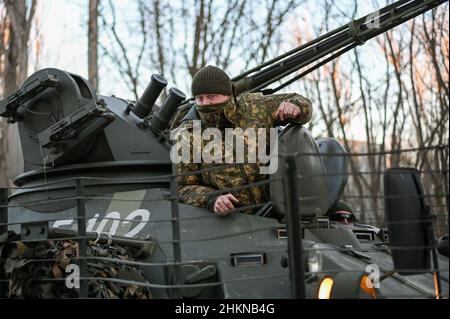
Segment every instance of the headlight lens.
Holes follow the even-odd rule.
[[[331,292],[334,284],[334,280],[330,277],[326,277],[324,278],[323,278],[319,285],[318,294],[318,299],[330,299],[331,296]]]
[[[311,273],[320,272],[322,269],[322,255],[320,251],[318,250],[319,246],[315,243],[311,248],[310,253],[309,251],[308,266],[308,271]]]
[[[361,290],[371,297],[372,299],[376,299],[377,297],[376,289],[373,286],[368,276],[367,275],[363,275],[360,282],[360,286]]]

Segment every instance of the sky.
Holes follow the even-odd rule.
[[[87,27],[88,15],[87,6],[88,0],[40,0],[38,6],[38,22],[43,51],[42,55],[37,66],[38,69],[49,67],[56,67],[70,72],[75,73],[87,78]],[[103,94],[129,95],[128,91],[123,89],[116,79],[100,78],[100,90],[103,90]],[[299,20],[305,18],[314,19],[314,14],[317,14],[314,9],[315,1],[309,1],[306,7],[308,12],[304,11],[305,6],[301,6],[301,10],[296,17],[295,13],[287,25],[298,23],[295,19]],[[118,10],[123,16],[127,17],[125,9],[130,0],[113,0],[115,6],[123,6],[122,11]],[[293,39],[291,36],[282,44],[282,48],[288,50],[294,48]],[[360,6],[361,16],[372,11],[372,8],[368,7]],[[102,72],[102,65],[103,59],[99,59],[100,68]],[[36,69],[31,66],[29,72],[33,73]],[[343,3],[350,0],[342,0],[338,2]],[[124,96],[127,98],[132,98],[129,96]]]
[[[87,79],[87,23],[88,17],[87,4],[88,0],[45,0],[39,2],[39,6],[37,14],[39,20],[38,23],[43,51],[36,69],[31,64],[29,72],[32,73],[38,69],[49,67],[54,67],[80,75]],[[133,99],[128,90],[124,87],[122,79],[118,78],[115,74],[104,72],[112,66],[100,64],[105,61],[99,58],[100,76],[100,84],[99,93],[106,95],[113,95],[129,99]],[[299,12],[298,18],[305,17],[311,19],[318,13],[314,11],[314,2],[308,2],[307,12]],[[351,130],[354,136],[363,136],[364,129],[362,125],[362,121],[353,121]],[[360,6],[360,16],[371,12],[373,9],[369,7]],[[129,0],[114,0],[115,4],[125,8]],[[292,41],[287,40],[285,45],[288,49],[293,47]],[[122,10],[120,13],[126,17],[126,11]],[[340,0],[339,5],[344,2],[349,0]],[[298,16],[294,15],[294,20]],[[341,5],[345,8],[345,4]]]
[[[57,67],[83,76],[87,76],[87,66],[86,62],[87,52],[87,31],[85,27],[87,19],[87,9],[83,10],[82,9],[87,1],[71,0],[64,1],[58,0],[47,0],[39,2],[39,7],[38,11],[40,28],[40,32],[43,44],[43,55],[38,68],[53,67]]]
[[[40,0],[38,9],[39,23],[39,32],[42,42],[43,52],[38,65],[38,69],[50,67],[55,67],[88,78],[87,57],[87,46],[88,0]],[[114,74],[108,73],[108,69],[114,66],[101,64],[107,62],[99,57],[100,81],[100,94],[109,95],[115,95],[129,99],[133,99],[128,90],[124,88],[123,81]],[[127,17],[126,11],[127,5],[132,1],[128,0],[113,0],[113,2],[119,9],[121,16]],[[29,73],[33,73],[37,68],[30,68]],[[101,76],[105,74],[109,76]]]

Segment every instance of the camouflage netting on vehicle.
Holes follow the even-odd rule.
[[[77,241],[67,240],[47,240],[49,241],[34,243],[25,243],[18,241],[10,243],[0,244],[0,252],[3,258],[0,263],[0,278],[6,285],[6,298],[79,298],[79,290],[67,287],[66,280],[70,279],[71,271],[65,272],[68,265],[74,264],[78,265],[79,247]],[[106,280],[96,279],[88,280],[88,298],[101,298],[114,299],[118,298],[131,299],[150,299],[152,295],[148,287],[135,284],[131,282],[140,282],[147,283],[140,266],[121,263],[108,260],[94,259],[87,259],[88,277],[107,278],[130,281],[129,284],[119,283]],[[134,247],[113,243],[100,244],[97,240],[88,241],[87,252],[88,257],[101,257],[123,261],[135,261],[150,253],[149,247]]]

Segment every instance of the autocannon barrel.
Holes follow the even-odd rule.
[[[150,123],[152,127],[158,130],[158,131],[162,131],[167,128],[172,117],[175,113],[178,107],[185,98],[185,94],[179,90],[175,88],[171,88],[167,98],[164,102],[160,110],[153,117]]]
[[[398,25],[448,1],[449,0],[400,0],[363,17],[338,28],[275,58],[245,72],[232,79],[235,94],[238,95],[247,92],[255,92],[262,91],[268,94],[272,94],[316,69],[368,40],[393,28]],[[271,84],[284,79],[302,68],[300,73],[274,89],[265,89]]]
[[[132,109],[133,113],[138,117],[143,118],[149,115],[155,102],[163,89],[167,86],[167,81],[163,77],[159,75],[154,74],[151,76],[151,80],[149,84],[146,88],[144,92],[136,104]]]

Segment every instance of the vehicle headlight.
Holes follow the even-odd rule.
[[[322,255],[320,251],[318,250],[319,246],[320,245],[314,244],[310,249],[308,260],[308,271],[311,273],[320,272],[322,269]]]
[[[361,278],[360,282],[360,286],[361,292],[365,292],[368,295],[373,299],[376,299],[377,297],[377,291],[371,282],[368,276],[369,275],[364,274]]]
[[[318,299],[331,299],[332,290],[334,285],[334,281],[331,277],[327,276],[326,276],[320,281],[317,296]]]
[[[374,299],[378,298],[378,293],[376,288],[372,287],[368,275],[364,273],[345,272],[342,272],[334,274],[333,278],[328,275],[323,275],[318,282],[317,295],[317,299]]]

